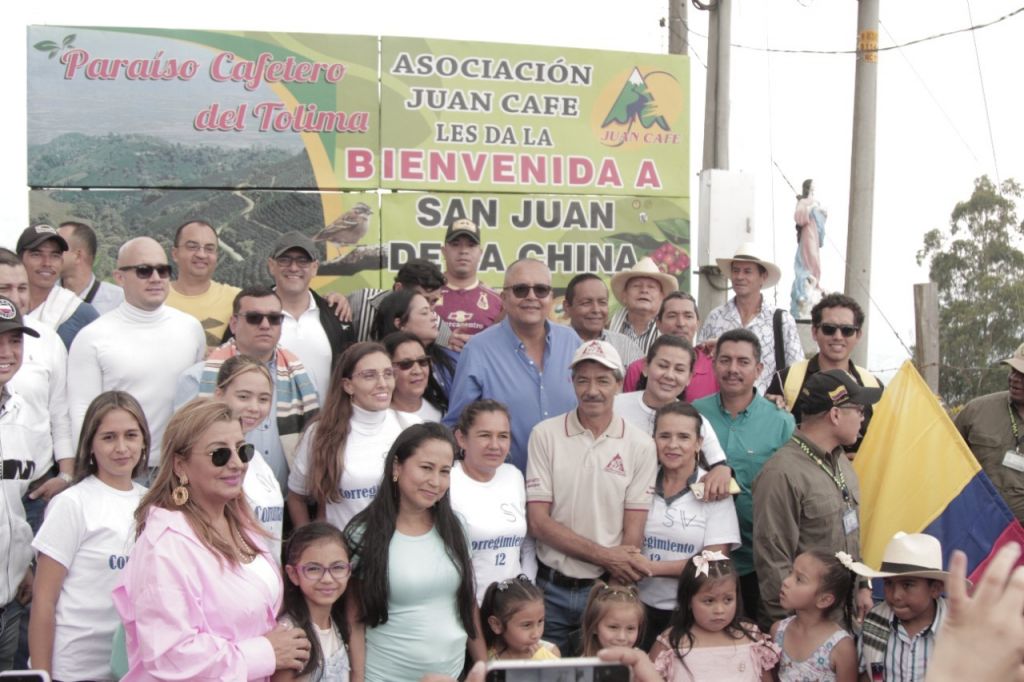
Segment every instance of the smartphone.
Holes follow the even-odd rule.
[[[596,658],[565,658],[556,660],[538,661],[525,660],[519,661],[493,661],[488,664],[486,682],[631,682],[631,672],[629,667],[621,664],[604,662]]]
[[[14,671],[0,672],[0,681],[5,682],[52,682],[49,674],[41,670],[24,670],[20,671]]]

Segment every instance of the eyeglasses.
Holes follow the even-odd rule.
[[[391,369],[386,369],[382,370],[364,370],[353,374],[353,377],[356,378],[367,381],[376,381],[382,377],[386,380],[394,379],[394,371]]]
[[[347,577],[350,573],[351,565],[345,562],[336,562],[327,567],[314,563],[301,564],[297,567],[300,573],[308,580],[315,582],[319,581],[328,573],[336,580],[341,580]]]
[[[834,336],[837,331],[841,332],[843,337],[849,338],[855,335],[860,329],[860,327],[853,325],[839,325],[823,323],[818,326],[819,330],[826,336]]]
[[[393,367],[397,368],[403,371],[408,371],[412,369],[414,365],[418,365],[420,367],[425,369],[429,367],[431,363],[431,359],[426,356],[414,359],[409,359],[393,362]]]
[[[284,268],[288,268],[295,265],[302,269],[310,267],[314,260],[306,256],[291,256],[283,255],[277,257],[274,259],[278,266]]]
[[[865,408],[863,405],[851,403],[848,403],[837,407],[838,409],[855,411],[862,415],[865,413]]]
[[[272,326],[280,326],[285,316],[281,313],[265,313],[254,311],[249,311],[242,314],[241,315],[247,324],[254,326],[258,326],[262,324],[265,319]]]
[[[552,291],[551,285],[539,284],[534,285],[524,284],[516,284],[508,287],[516,298],[523,299],[527,298],[531,290],[538,299],[543,299],[550,295]]]
[[[145,280],[151,278],[155,271],[161,279],[167,279],[171,276],[172,270],[171,266],[167,264],[152,265],[144,264],[138,265],[124,266],[116,268],[123,273],[134,269],[137,278]]]
[[[233,453],[237,453],[240,460],[244,463],[249,462],[253,457],[255,450],[255,446],[250,443],[244,443],[235,450],[226,446],[215,449],[208,453],[211,456],[213,464],[218,467],[223,467],[229,462]]]
[[[216,244],[209,243],[204,245],[194,241],[186,241],[183,246],[185,250],[191,253],[195,253],[202,251],[208,255],[216,255],[218,248]]]

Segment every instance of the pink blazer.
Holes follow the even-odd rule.
[[[233,568],[219,559],[199,541],[182,513],[154,507],[150,511],[145,529],[130,553],[129,560],[113,593],[114,604],[124,623],[129,671],[123,679],[129,681],[178,680],[268,680],[275,670],[275,659],[271,643],[263,636],[275,627],[275,617],[280,605],[282,589],[279,575],[276,589],[239,566]],[[263,558],[276,565],[265,553]]]

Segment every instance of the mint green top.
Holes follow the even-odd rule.
[[[780,447],[787,442],[795,429],[795,421],[790,413],[777,407],[774,403],[756,394],[749,406],[734,418],[722,405],[720,394],[716,393],[692,402],[695,408],[710,422],[726,455],[726,463],[732,468],[734,477],[741,489],[741,493],[734,498],[739,524],[742,546],[729,554],[739,575],[746,575],[754,572],[753,555],[753,518],[752,483],[769,457]]]
[[[427,673],[438,673],[458,678],[465,663],[467,635],[462,625],[457,606],[457,593],[460,583],[458,569],[446,552],[443,540],[435,528],[420,536],[407,536],[395,530],[389,545],[389,589],[388,622],[366,630],[366,655],[365,682],[416,682]]]

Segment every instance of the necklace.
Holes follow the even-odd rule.
[[[249,563],[255,559],[258,553],[252,551],[250,546],[243,538],[237,526],[234,526],[233,529],[239,555],[242,563]]]

